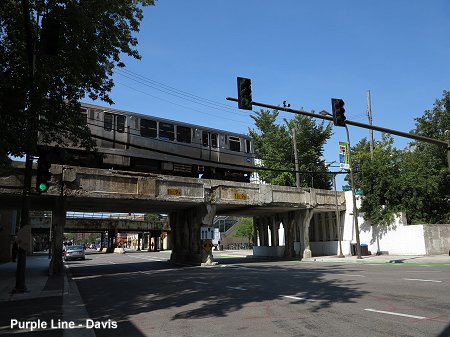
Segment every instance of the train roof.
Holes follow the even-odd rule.
[[[94,104],[80,102],[81,106],[91,108],[101,109],[107,112],[119,113],[124,114],[130,115],[141,118],[152,118],[160,121],[172,123],[193,128],[200,128],[198,129],[213,131],[222,134],[230,135],[244,138],[251,139],[248,135],[217,129],[199,125],[192,124],[174,120],[167,119],[155,116],[142,114],[114,108],[96,105]]]

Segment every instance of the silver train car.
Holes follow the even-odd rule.
[[[254,150],[251,138],[245,135],[131,112],[113,109],[95,105],[82,103],[81,113],[85,115],[87,124],[98,148],[98,156],[75,147],[58,147],[53,144],[48,145],[38,144],[38,155],[47,157],[50,162],[54,163],[130,170],[184,176],[249,182],[254,164]]]

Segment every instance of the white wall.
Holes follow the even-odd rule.
[[[358,223],[360,230],[360,244],[367,244],[371,253],[374,254],[378,251],[385,252],[394,255],[426,255],[423,225],[407,225],[405,215],[401,212],[389,227],[382,227],[371,226],[370,222],[366,222],[362,216],[358,216]],[[353,211],[352,192],[345,192],[346,204],[346,211],[344,224],[343,247],[348,246],[352,243],[356,243],[356,237],[354,234],[353,215],[350,215]],[[357,207],[360,207],[361,201],[359,195],[357,198]]]

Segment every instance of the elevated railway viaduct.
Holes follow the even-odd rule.
[[[216,215],[230,215],[249,216],[254,218],[255,234],[253,242],[259,242],[259,253],[265,255],[274,255],[274,250],[280,251],[284,257],[292,257],[298,254],[302,257],[311,257],[310,238],[311,223],[315,224],[315,232],[320,231],[320,236],[329,241],[337,241],[338,233],[335,214],[336,206],[334,191],[214,180],[169,176],[164,175],[57,165],[51,165],[52,178],[50,189],[44,194],[30,196],[30,209],[35,210],[52,210],[52,222],[54,237],[54,260],[52,264],[57,271],[62,265],[61,255],[57,253],[62,250],[62,238],[66,222],[66,211],[168,213],[172,236],[172,260],[176,262],[200,263],[202,255],[200,232],[201,226],[211,226]],[[3,226],[8,226],[12,214],[21,208],[23,173],[23,167],[16,163],[14,168],[0,174],[0,209]],[[343,192],[338,192],[338,207],[340,215],[345,209],[345,198]],[[285,247],[278,247],[278,228],[283,223]],[[0,238],[4,243],[6,238]]]

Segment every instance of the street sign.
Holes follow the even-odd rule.
[[[339,142],[339,156],[340,168],[349,169],[350,169],[349,160],[349,156],[348,151],[349,151],[347,142]]]
[[[360,188],[358,188],[357,190],[356,188],[355,195],[364,195],[364,190]]]
[[[205,240],[209,239],[210,240],[214,239],[214,229],[215,228],[211,227],[202,226],[200,232],[201,236],[201,240]]]
[[[343,185],[342,188],[343,191],[351,191],[352,190],[351,186],[347,185]]]

